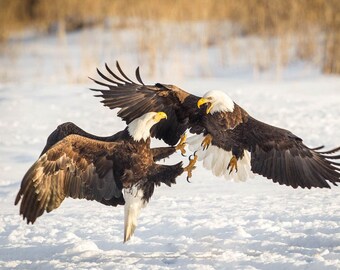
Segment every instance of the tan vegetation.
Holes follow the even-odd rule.
[[[62,37],[65,31],[77,29],[90,25],[104,23],[107,18],[114,17],[119,21],[119,27],[139,27],[144,31],[142,35],[146,34],[156,36],[160,35],[159,30],[150,28],[149,23],[153,21],[153,25],[169,21],[181,24],[191,22],[207,22],[212,27],[207,27],[202,34],[202,41],[207,46],[223,41],[223,29],[218,29],[220,21],[231,21],[234,25],[231,35],[256,35],[268,40],[274,37],[278,37],[281,56],[279,61],[282,65],[287,62],[287,52],[292,41],[297,47],[296,57],[304,60],[317,61],[325,73],[340,73],[340,0],[207,0],[174,0],[170,1],[152,0],[61,0],[54,1],[48,0],[0,0],[0,40],[6,40],[11,33],[29,27],[37,29],[43,32],[49,32],[54,31]],[[146,50],[150,50],[150,54],[154,55],[157,48],[148,42],[142,41],[139,47]],[[321,57],[316,57],[318,50],[320,43],[322,47]],[[181,35],[183,39],[191,37],[189,31],[187,35]],[[133,24],[134,19],[144,23]]]

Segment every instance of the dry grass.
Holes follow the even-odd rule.
[[[340,1],[336,0],[216,0],[174,0],[170,1],[154,0],[60,0],[56,1],[44,0],[0,0],[0,40],[6,40],[11,33],[30,26],[45,32],[55,31],[62,37],[66,31],[104,22],[106,18],[111,17],[119,18],[119,27],[129,27],[133,18],[140,22],[133,26],[142,29],[141,36],[150,38],[141,38],[138,46],[141,50],[145,50],[152,60],[158,54],[166,53],[166,43],[159,38],[166,35],[154,25],[167,21],[185,24],[189,22],[206,21],[210,26],[203,30],[202,35],[177,33],[177,38],[187,39],[191,42],[197,41],[206,46],[219,45],[225,42],[225,33],[217,25],[222,21],[231,21],[235,26],[229,36],[242,35],[256,35],[268,40],[273,37],[279,37],[279,43],[277,47],[281,50],[279,64],[285,64],[289,61],[287,57],[294,36],[299,38],[293,45],[297,46],[296,55],[299,59],[314,61],[320,58],[319,63],[325,73],[340,73]],[[320,41],[323,49],[322,57],[317,56]],[[158,44],[150,42],[151,38],[158,38]]]

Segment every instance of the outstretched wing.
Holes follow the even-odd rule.
[[[216,176],[223,175],[227,178],[229,177],[227,167],[233,153],[238,152],[240,158],[238,162],[239,168],[238,172],[234,171],[230,176],[235,179],[242,180],[250,176],[245,170],[250,170],[282,185],[292,186],[294,188],[300,187],[305,188],[317,187],[324,188],[330,188],[329,182],[335,185],[340,181],[340,164],[334,161],[340,159],[340,155],[333,155],[340,147],[332,150],[323,152],[319,151],[321,147],[312,149],[303,144],[302,139],[294,135],[290,131],[272,126],[259,121],[251,117],[245,112],[240,110],[232,115],[227,113],[215,114],[204,120],[207,127],[207,132],[212,135],[212,145],[206,150],[198,152],[206,168],[211,169]],[[193,145],[197,145],[203,140],[202,139],[194,141]]]
[[[135,73],[138,83],[134,82],[125,75],[117,62],[116,66],[120,75],[116,75],[106,64],[105,66],[107,71],[110,75],[110,78],[97,69],[98,74],[105,81],[103,82],[90,78],[99,85],[109,88],[107,89],[90,89],[101,93],[95,97],[103,97],[102,103],[111,109],[120,108],[118,116],[128,123],[148,112],[155,111],[163,111],[167,114],[168,119],[154,126],[151,131],[152,136],[163,140],[170,145],[174,145],[187,128],[191,128],[193,121],[188,120],[198,111],[196,105],[199,98],[184,91],[173,85],[167,85],[158,83],[154,85],[145,85],[140,76],[139,68],[137,68]]]
[[[248,149],[251,153],[251,167],[252,171],[273,180],[275,182],[296,188],[298,187],[307,188],[315,187],[326,188],[330,188],[328,181],[336,186],[340,179],[340,164],[333,161],[340,159],[340,155],[331,155],[340,149],[340,148],[322,152],[315,149],[310,148],[303,144],[302,139],[296,136],[289,131],[265,124],[250,117],[248,122],[243,125],[245,137],[245,141],[248,145]]]
[[[60,141],[66,137],[73,134],[92,139],[100,141],[110,142],[114,142],[123,139],[125,134],[124,135],[124,130],[120,131],[113,135],[105,137],[102,137],[91,134],[85,131],[73,123],[71,122],[66,122],[61,124],[48,136],[45,147],[40,155],[41,156],[49,150],[52,146]]]
[[[66,197],[91,200],[95,200],[106,205],[116,206],[124,203],[122,191],[122,184],[114,178],[113,168],[114,164],[110,156],[114,154],[117,144],[111,143],[99,142],[76,135],[70,135],[52,147],[35,162],[25,175],[22,181],[21,186],[15,201],[17,205],[21,199],[20,212],[28,222],[34,223],[37,217],[41,216],[45,210],[49,212],[58,207]]]

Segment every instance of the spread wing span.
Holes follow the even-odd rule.
[[[138,67],[135,73],[137,83],[127,77],[116,61],[116,65],[119,75],[116,74],[105,64],[106,69],[109,74],[107,77],[97,68],[98,75],[105,81],[103,82],[90,78],[96,83],[101,86],[107,87],[109,89],[98,89],[92,88],[90,89],[101,93],[94,96],[103,98],[102,103],[111,109],[119,108],[118,115],[128,124],[135,119],[148,112],[155,111],[163,111],[167,114],[168,119],[153,127],[151,133],[153,137],[164,140],[167,144],[172,145],[176,144],[180,137],[188,127],[192,129],[193,125],[189,118],[193,117],[193,112],[197,113],[196,106],[199,97],[188,93],[181,89],[173,85],[169,85],[158,83],[154,85],[147,85],[142,81]]]

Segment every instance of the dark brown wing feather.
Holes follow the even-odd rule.
[[[94,135],[87,132],[82,129],[75,124],[71,122],[66,122],[62,124],[61,124],[48,136],[45,147],[40,155],[41,156],[49,150],[52,146],[60,141],[66,137],[73,134],[92,139],[105,142],[114,142],[125,139],[128,137],[128,133],[124,130],[120,131],[113,135],[104,137]]]
[[[130,79],[125,75],[117,61],[116,66],[120,75],[115,74],[106,64],[105,66],[112,79],[105,75],[97,69],[98,74],[105,82],[91,79],[99,85],[109,88],[107,89],[90,89],[101,93],[94,96],[103,98],[102,103],[111,109],[119,108],[118,116],[128,123],[148,112],[155,111],[163,111],[167,113],[168,119],[159,123],[152,128],[152,136],[163,140],[170,145],[175,145],[187,128],[192,128],[192,123],[189,118],[198,111],[196,105],[199,98],[186,92],[175,86],[162,84],[149,85],[145,85],[142,80],[139,72],[139,68],[136,69],[136,78],[139,84]]]
[[[265,124],[250,117],[246,123],[239,126],[240,131],[235,130],[235,132],[243,132],[242,144],[246,145],[246,149],[251,152],[251,167],[252,171],[273,180],[275,182],[296,188],[298,187],[307,188],[315,187],[326,188],[330,188],[329,182],[335,185],[340,181],[340,169],[339,164],[333,161],[340,159],[340,156],[330,155],[339,150],[339,148],[324,152],[319,152],[304,145],[301,139],[293,134],[289,131]]]
[[[120,131],[113,135],[104,137],[94,135],[87,132],[82,129],[73,123],[71,122],[66,122],[61,124],[50,134],[48,138],[45,146],[40,156],[47,152],[52,146],[62,140],[66,137],[70,135],[80,135],[80,136],[92,139],[99,141],[108,142],[116,142],[128,139],[130,135],[126,129]],[[166,158],[176,152],[176,147],[170,146],[168,147],[151,148],[151,150],[154,161],[158,161],[162,159]]]
[[[307,188],[315,187],[326,188],[330,188],[329,182],[335,185],[340,181],[340,172],[339,163],[335,162],[340,156],[331,155],[340,150],[340,148],[336,148],[329,151],[318,151],[324,147],[310,148],[303,144],[302,139],[294,135],[290,131],[272,126],[259,121],[249,116],[242,108],[235,104],[235,108],[233,112],[216,113],[204,117],[204,125],[213,138],[211,143],[227,151],[242,155],[244,149],[251,152],[251,170],[256,173],[271,179],[275,182],[296,188],[298,187]]]
[[[121,185],[114,179],[113,168],[113,162],[109,158],[115,151],[116,143],[109,143],[99,142],[75,135],[70,135],[52,147],[35,162],[25,175],[22,181],[21,186],[15,201],[17,205],[21,199],[20,212],[27,221],[33,223],[45,210],[49,212],[58,207],[66,197],[91,200],[95,200],[103,204],[115,206],[119,204],[124,204]]]

